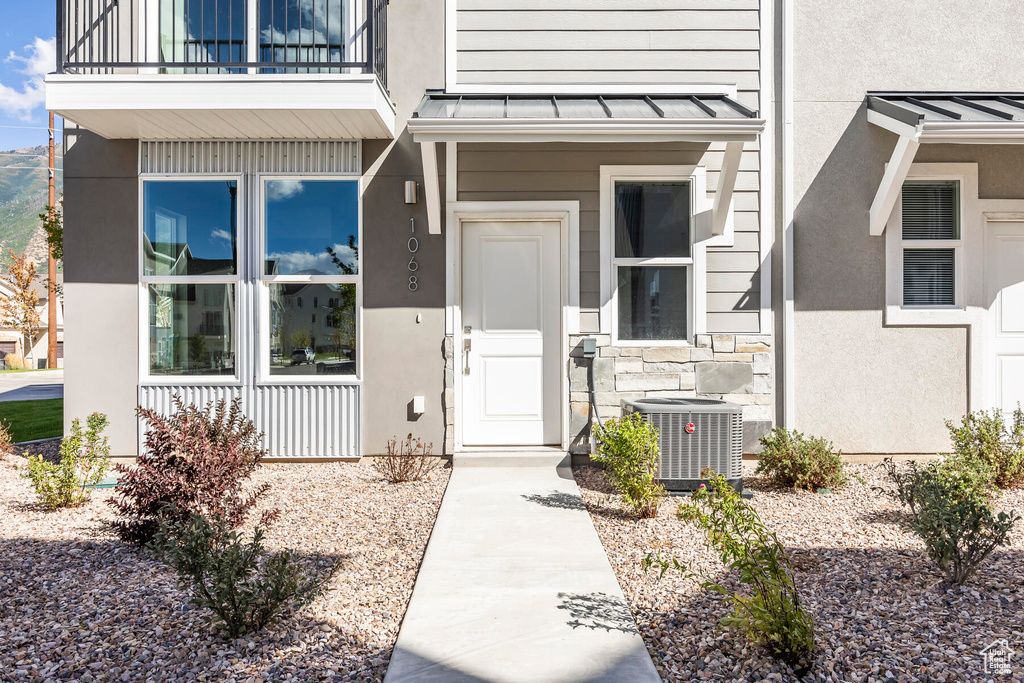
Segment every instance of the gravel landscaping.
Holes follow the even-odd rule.
[[[753,504],[790,552],[804,605],[814,617],[818,634],[817,657],[809,681],[1023,681],[1024,669],[1024,524],[1017,523],[1010,546],[996,551],[981,571],[962,588],[946,588],[938,570],[924,554],[922,543],[900,524],[903,514],[899,505],[871,490],[889,484],[878,465],[850,465],[851,484],[835,493],[821,494],[774,489],[752,474],[751,463],[745,463],[747,488],[754,492]],[[716,625],[729,608],[716,596],[701,589],[696,581],[670,572],[658,582],[656,573],[644,574],[639,561],[651,550],[722,573],[718,557],[704,548],[702,531],[675,518],[680,498],[663,501],[658,518],[640,521],[627,517],[600,471],[586,466],[574,471],[586,504],[661,677],[669,681],[712,680],[726,681],[795,680],[793,673],[737,633]],[[980,651],[993,641],[1004,637],[1015,651],[1011,675],[985,675]],[[1004,493],[997,507],[1024,512],[1024,490]]]
[[[343,563],[327,594],[299,613],[286,616],[263,631],[231,641],[221,639],[208,624],[205,611],[190,606],[172,571],[142,549],[120,543],[107,527],[112,515],[105,501],[110,491],[98,491],[86,507],[49,513],[37,508],[28,482],[19,476],[25,460],[15,455],[0,462],[0,681],[76,680],[81,681],[181,680],[238,681],[279,680],[322,681],[381,681],[451,469],[438,467],[426,481],[388,486],[370,466],[344,463],[265,465],[253,480],[273,484],[260,508],[279,508],[282,516],[267,532],[267,547],[272,550],[288,546],[301,553],[339,557]]]

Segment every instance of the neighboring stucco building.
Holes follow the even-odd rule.
[[[98,410],[111,416],[111,443],[118,456],[137,453],[140,434],[135,405],[166,409],[175,394],[196,402],[239,396],[276,457],[346,457],[380,453],[389,438],[411,432],[447,453],[490,447],[590,449],[591,391],[601,418],[617,415],[623,397],[722,397],[743,406],[745,450],[775,424],[827,436],[848,452],[921,452],[945,447],[944,421],[975,407],[1010,404],[1017,394],[984,381],[987,302],[983,248],[982,211],[1000,211],[999,228],[1013,242],[1012,204],[985,201],[1020,199],[1020,160],[1011,141],[1024,114],[1012,89],[1020,74],[991,71],[1021,39],[985,35],[1017,9],[947,0],[925,17],[882,4],[743,0],[470,1],[261,3],[251,0],[84,0],[59,18],[59,72],[47,78],[47,107],[66,117],[67,330],[66,419]],[[956,143],[967,141],[976,114],[992,134],[979,145],[938,143],[946,106],[969,108]],[[946,93],[930,108],[896,90],[1006,91],[1005,103],[977,91],[966,99]],[[1002,388],[1022,384],[1012,340],[999,352]],[[90,363],[97,338],[115,363]],[[595,360],[580,357],[583,339],[596,338]],[[1002,264],[1007,273],[1024,272],[1024,262]],[[915,185],[903,197],[904,171]]]
[[[32,347],[28,348],[28,339],[17,329],[0,327],[0,359],[4,359],[9,354],[19,357],[34,367],[46,367],[49,339],[48,325],[49,305],[47,286],[45,278],[34,283],[33,288],[38,300],[36,307],[39,323],[35,328],[32,338]],[[58,288],[56,314],[57,352],[57,368],[63,367],[63,346],[64,324],[63,294]],[[14,291],[8,281],[0,276],[0,299],[6,299],[14,295]],[[56,282],[59,289],[63,283],[62,274],[58,273]]]
[[[780,103],[780,120],[791,120],[792,170],[779,186],[792,192],[792,317],[787,331],[784,289],[776,290],[779,332],[792,338],[792,355],[780,354],[780,417],[806,432],[826,435],[847,452],[937,452],[949,447],[944,422],[984,407],[1014,408],[1024,397],[1024,299],[1020,283],[1024,278],[1024,174],[1022,70],[1014,58],[1024,49],[1024,6],[993,0],[937,0],[923,5],[876,0],[854,3],[827,0],[795,0],[792,18],[792,57],[780,75],[791,83]],[[781,243],[776,249],[778,269],[784,268]]]

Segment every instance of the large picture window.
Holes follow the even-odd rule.
[[[612,268],[615,281],[616,341],[686,341],[689,336],[689,270],[693,264],[691,230],[691,184],[686,181],[651,181],[615,180],[614,185],[614,207]]]
[[[322,376],[351,377],[357,375],[357,349],[360,282],[358,181],[352,180],[294,178],[279,178],[263,180],[262,282],[267,322],[262,351],[265,373],[271,377]]]
[[[236,377],[236,293],[239,277],[238,254],[238,183],[236,179],[205,179],[201,180],[147,180],[143,182],[142,281],[145,292],[148,332],[148,360],[146,370],[150,376]]]

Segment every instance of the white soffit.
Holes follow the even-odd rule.
[[[143,74],[109,75],[52,74],[46,77],[46,108],[84,128],[110,139],[393,139],[395,132],[395,109],[374,75],[356,74]]]

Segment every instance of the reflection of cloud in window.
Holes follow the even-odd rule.
[[[233,240],[231,234],[228,230],[220,229],[213,229],[211,232],[211,238],[214,240],[221,240],[229,243]]]
[[[323,45],[326,41],[325,36],[333,46],[342,43],[342,3],[335,4],[322,0],[289,0],[286,5],[285,12],[291,13],[293,7],[297,7],[302,19],[296,23],[301,29],[290,27],[286,36],[279,26],[263,26],[261,32],[261,41],[264,45],[269,44],[280,46],[286,44],[290,46],[305,45]],[[331,11],[328,16],[328,7]]]
[[[331,255],[325,251],[318,253],[312,253],[304,251],[273,253],[267,255],[268,260],[274,260],[278,262],[278,271],[282,273],[337,273],[339,269],[333,262]],[[333,249],[335,254],[342,263],[354,268],[357,262],[357,256],[354,249],[348,245],[334,244]]]
[[[302,180],[279,180],[277,181],[268,182],[266,188],[268,201],[283,201],[302,193],[304,189]]]

